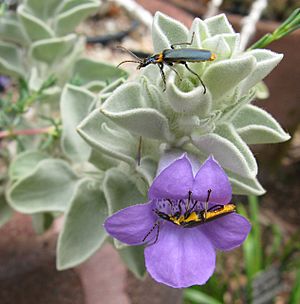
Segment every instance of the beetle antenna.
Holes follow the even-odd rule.
[[[157,227],[157,231],[154,242],[150,244],[147,244],[147,247],[151,245],[153,245],[157,242],[160,230],[160,222],[156,221],[158,222],[155,222],[153,226],[143,239],[142,242],[145,242],[149,235],[153,232],[156,227]]]
[[[127,60],[123,61],[116,66],[118,67],[123,64],[129,62],[136,63],[140,64],[141,62],[140,61],[130,60]]]
[[[141,62],[141,58],[140,58],[137,56],[131,51],[121,46],[116,46],[116,48],[120,49],[126,52],[132,56],[133,57],[137,59],[139,63]]]

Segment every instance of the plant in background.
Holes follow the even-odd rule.
[[[26,80],[30,91],[38,91],[43,83],[53,74],[57,77],[58,83],[58,87],[50,87],[46,93],[50,95],[57,95],[60,91],[59,87],[64,84],[71,75],[74,67],[74,61],[78,60],[84,47],[84,40],[74,33],[74,29],[80,22],[97,9],[99,5],[98,1],[92,0],[86,0],[81,2],[63,1],[58,1],[52,0],[45,3],[32,0],[28,0],[17,6],[17,12],[9,10],[5,11],[1,17],[0,22],[0,73],[4,73],[16,78],[20,78]]]
[[[83,140],[76,134],[76,125],[86,116],[96,103],[96,94],[107,94],[111,88],[119,85],[128,76],[126,72],[111,65],[83,57],[85,38],[74,33],[75,27],[85,18],[98,9],[100,2],[92,0],[80,1],[37,1],[27,0],[18,6],[16,11],[10,9],[2,4],[0,23],[0,74],[10,76],[10,86],[5,85],[5,90],[0,97],[1,179],[0,198],[1,217],[0,224],[6,223],[12,213],[6,202],[4,193],[23,177],[31,173],[39,163],[46,159],[54,157],[68,159],[70,165],[76,165],[77,160],[69,143],[75,135],[84,144]],[[51,208],[44,205],[40,213],[29,212],[38,223],[42,223],[44,218],[53,218],[51,213],[44,214]],[[74,117],[72,109],[67,107],[69,96],[73,96],[75,91],[79,101],[71,106],[81,109],[79,116]],[[16,156],[16,160],[10,166],[9,173],[6,169]],[[62,95],[64,99],[60,108],[59,103]],[[80,91],[84,94],[85,99],[81,98]],[[76,79],[76,85],[66,84],[68,82],[75,83]],[[92,68],[96,70],[91,73]]]
[[[202,161],[212,153],[226,171],[232,184],[234,193],[261,195],[264,191],[256,178],[257,172],[257,163],[247,144],[279,142],[289,139],[289,135],[285,133],[274,119],[263,110],[250,103],[255,98],[256,86],[282,59],[282,55],[266,50],[253,50],[240,53],[239,48],[239,34],[235,33],[223,14],[203,21],[197,18],[189,31],[180,23],[158,12],[154,18],[153,29],[153,38],[155,54],[169,48],[171,44],[189,41],[194,32],[193,47],[207,49],[216,54],[216,58],[213,62],[194,63],[189,65],[202,79],[207,89],[206,95],[197,77],[191,73],[183,66],[176,66],[179,75],[172,70],[166,71],[167,81],[166,91],[163,93],[164,85],[157,66],[147,66],[138,78],[121,86],[94,112],[79,126],[79,132],[96,150],[103,151],[104,142],[95,138],[99,135],[91,130],[97,130],[91,124],[100,123],[104,119],[116,124],[136,136],[142,136],[143,140],[152,139],[165,144],[165,149],[179,148],[195,155]],[[152,157],[143,150],[142,159]]]
[[[10,179],[6,197],[10,205],[18,211],[34,215],[43,222],[49,216],[65,215],[65,221],[59,237],[57,251],[57,269],[65,269],[78,265],[92,255],[108,238],[102,225],[107,217],[128,206],[147,201],[146,194],[156,175],[158,164],[163,162],[165,157],[175,160],[184,152],[194,156],[201,164],[211,153],[225,170],[235,194],[261,194],[265,192],[257,180],[257,164],[248,144],[273,143],[288,140],[289,136],[269,114],[250,103],[255,97],[260,82],[282,60],[282,55],[266,50],[239,51],[239,34],[235,33],[224,14],[203,21],[197,18],[189,30],[180,23],[158,12],[154,18],[152,34],[155,54],[170,48],[171,44],[190,41],[194,32],[193,48],[206,48],[216,54],[216,61],[188,64],[200,76],[207,89],[206,95],[198,77],[182,66],[176,66],[177,73],[166,69],[166,91],[158,67],[149,65],[136,78],[124,83],[124,72],[108,65],[98,66],[85,59],[78,60],[71,75],[79,77],[81,86],[65,85],[60,98],[60,116],[62,121],[60,142],[62,150],[53,149],[50,155],[40,151],[22,153],[11,164],[9,173]],[[127,265],[138,276],[142,278],[145,272],[143,248],[126,246],[115,239],[114,243]],[[162,232],[161,236],[169,235]]]

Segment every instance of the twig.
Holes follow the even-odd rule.
[[[204,17],[204,19],[211,17],[217,14],[219,10],[219,8],[221,5],[223,1],[224,0],[213,0],[209,2],[207,11]]]
[[[243,18],[241,22],[243,26],[242,25],[241,34],[241,40],[240,47],[241,51],[245,50],[246,47],[249,41],[255,32],[256,26],[257,21],[259,20],[263,11],[266,7],[268,3],[268,0],[256,0],[253,4],[249,15]]]
[[[28,136],[34,135],[50,133],[53,129],[52,125],[51,127],[40,128],[36,129],[32,129],[14,130],[10,130],[0,131],[0,139],[3,138],[16,136],[23,135],[30,135]]]

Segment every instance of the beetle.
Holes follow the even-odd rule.
[[[213,190],[209,189],[207,198],[206,200],[204,210],[194,211],[194,209],[199,201],[195,201],[193,205],[190,208],[191,197],[192,193],[190,190],[186,210],[183,214],[181,204],[183,203],[182,200],[179,201],[178,206],[179,210],[172,214],[173,205],[172,201],[168,199],[165,201],[168,201],[171,207],[171,213],[166,213],[156,209],[152,210],[162,219],[168,221],[174,224],[183,228],[192,228],[201,225],[232,213],[236,212],[236,204],[230,203],[223,205],[215,205],[208,209],[208,203],[210,195]],[[153,231],[157,226],[157,231],[156,236],[154,241],[151,245],[155,244],[157,242],[161,223],[157,220],[154,225],[146,235],[143,240],[143,243]]]
[[[188,70],[198,78],[202,85],[204,89],[203,95],[206,93],[206,87],[199,75],[188,66],[187,62],[199,62],[212,61],[216,59],[216,55],[209,50],[192,48],[185,48],[175,49],[175,46],[182,45],[192,45],[194,36],[194,32],[192,36],[191,42],[178,43],[170,45],[170,49],[166,49],[161,52],[157,54],[152,55],[145,58],[140,58],[130,51],[122,47],[119,47],[127,52],[133,56],[136,60],[126,60],[121,62],[117,67],[118,67],[124,63],[131,62],[138,63],[137,70],[147,66],[151,64],[157,64],[159,68],[164,85],[163,91],[167,90],[166,89],[166,79],[164,71],[164,65],[168,66],[180,77],[177,72],[173,67],[174,64],[183,64],[186,68]]]
[[[198,202],[199,201],[194,202],[193,206],[190,207],[191,196],[192,192],[189,192],[189,196],[188,201],[185,212],[183,214],[181,205],[183,202],[179,200],[178,206],[179,210],[177,212],[168,214],[160,211],[156,209],[154,211],[159,217],[163,219],[171,222],[176,225],[180,226],[184,228],[191,228],[214,220],[218,218],[234,212],[236,211],[236,206],[231,203],[223,205],[215,205],[208,209],[208,203],[210,195],[212,190],[210,188],[208,191],[208,195],[206,200],[204,209],[197,211],[193,211]],[[171,211],[173,208],[171,200],[167,200],[171,206]]]

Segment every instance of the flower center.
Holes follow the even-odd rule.
[[[207,198],[205,202],[201,202],[192,198],[192,193],[193,192],[189,191],[187,199],[158,199],[154,201],[155,207],[152,211],[157,215],[158,219],[143,239],[143,243],[147,239],[152,232],[157,228],[157,232],[154,241],[152,245],[157,242],[161,223],[162,223],[161,219],[172,223],[177,226],[184,228],[192,228],[226,215],[232,213],[236,211],[236,207],[234,204],[230,203],[223,205],[210,203],[209,207],[209,201],[210,195],[212,190],[209,188]]]
[[[186,199],[178,199],[180,200],[172,199],[165,199],[156,201],[156,207],[154,211],[158,216],[158,217],[171,222],[176,225],[181,226],[186,228],[190,228],[200,224],[200,222],[205,222],[205,212],[206,210],[203,203],[193,199],[190,198]]]
[[[164,199],[156,201],[156,208],[153,210],[159,218],[170,222],[178,226],[185,228],[192,228],[199,225],[203,224],[206,222],[211,221],[220,217],[236,211],[236,206],[233,204],[220,205],[212,204],[211,203],[209,207],[209,199],[211,191],[212,190],[208,190],[208,194],[207,198],[205,202],[201,202],[197,200],[192,199],[192,194],[190,191],[187,199]]]

